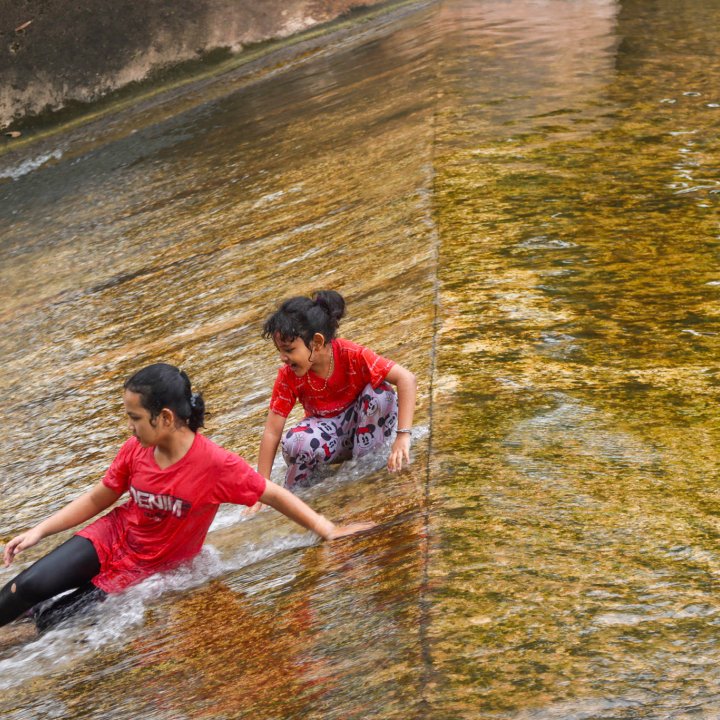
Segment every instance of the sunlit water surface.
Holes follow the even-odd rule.
[[[339,467],[304,497],[334,519],[375,519],[380,527],[361,539],[325,545],[268,511],[244,521],[235,508],[223,508],[202,554],[186,569],[153,578],[37,640],[21,624],[0,634],[0,712],[4,718],[494,718],[532,720],[720,717],[718,426],[720,55],[719,2],[692,3],[589,0],[425,2],[356,24],[355,30],[252,77],[239,73],[193,88],[191,95],[126,119],[112,117],[0,158],[2,415],[0,540],[43,518],[97,480],[125,435],[119,396],[124,376],[159,358],[185,366],[212,410],[206,434],[254,461],[277,359],[259,333],[263,317],[284,297],[322,287],[339,288],[350,305],[341,333],[413,368],[420,382],[412,468],[396,477],[386,473],[381,455]],[[55,543],[53,538],[26,555],[21,567]]]

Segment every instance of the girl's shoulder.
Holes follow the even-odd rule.
[[[332,342],[334,349],[348,355],[359,355],[368,349],[367,348],[344,338],[334,338]]]
[[[201,433],[196,432],[193,444],[192,451],[196,460],[202,463],[209,461],[222,462],[227,456],[232,454],[231,452]]]
[[[337,338],[333,340],[333,346],[337,353],[349,362],[357,364],[374,364],[380,356],[373,350],[367,347],[342,338]]]
[[[198,467],[206,470],[210,470],[219,473],[219,477],[227,477],[228,471],[231,475],[238,471],[238,467],[243,473],[249,467],[247,461],[237,453],[229,450],[203,435],[198,432],[196,435],[195,445],[197,448],[197,454],[194,461]]]
[[[333,342],[336,349],[336,360],[338,360],[338,364],[355,372],[360,372],[364,373],[369,372],[372,374],[380,373],[384,376],[394,364],[393,361],[379,355],[371,349],[341,338],[336,338]]]

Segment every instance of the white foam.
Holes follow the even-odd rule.
[[[260,543],[248,545],[231,557],[223,559],[214,547],[207,545],[193,561],[174,571],[155,575],[124,592],[112,595],[83,614],[62,623],[42,636],[17,647],[12,654],[0,661],[0,691],[19,686],[31,678],[46,675],[62,669],[87,655],[115,642],[124,642],[132,628],[143,624],[146,610],[167,593],[183,591],[203,585],[211,579],[246,567],[286,551],[310,546],[318,542],[317,536],[309,532],[279,538],[267,544]]]
[[[49,153],[42,154],[34,158],[27,159],[18,165],[7,168],[0,168],[0,178],[10,178],[13,180],[17,180],[21,177],[28,174],[44,165],[48,162],[54,159],[58,160],[62,158],[63,154],[62,150],[57,149]]]

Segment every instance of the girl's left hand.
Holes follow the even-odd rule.
[[[343,526],[335,526],[327,540],[333,540],[350,535],[366,531],[376,526],[375,522],[356,522]]]
[[[410,433],[398,433],[392,447],[388,460],[387,467],[391,472],[400,471],[403,465],[403,461],[409,464],[410,458],[409,454],[410,440]]]

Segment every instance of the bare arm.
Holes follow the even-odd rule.
[[[17,536],[8,542],[4,551],[4,563],[6,567],[10,565],[16,556],[26,549],[33,546],[43,538],[73,527],[90,519],[115,503],[120,495],[99,482],[91,489],[31,529]]]
[[[396,363],[387,374],[386,379],[397,386],[398,404],[398,429],[411,429],[412,425],[416,400],[417,381],[415,375]],[[409,462],[410,433],[398,433],[392,447],[388,462],[388,469],[393,471],[402,469],[403,461]]]
[[[323,516],[317,513],[299,498],[283,488],[271,482],[267,482],[266,489],[260,499],[262,503],[269,505],[279,512],[300,525],[316,533],[326,540],[330,540],[365,530],[374,526],[373,522],[363,523],[353,523],[349,525],[339,527]]]
[[[269,480],[274,460],[281,438],[286,418],[272,411],[269,410],[260,445],[258,459],[258,473]]]

